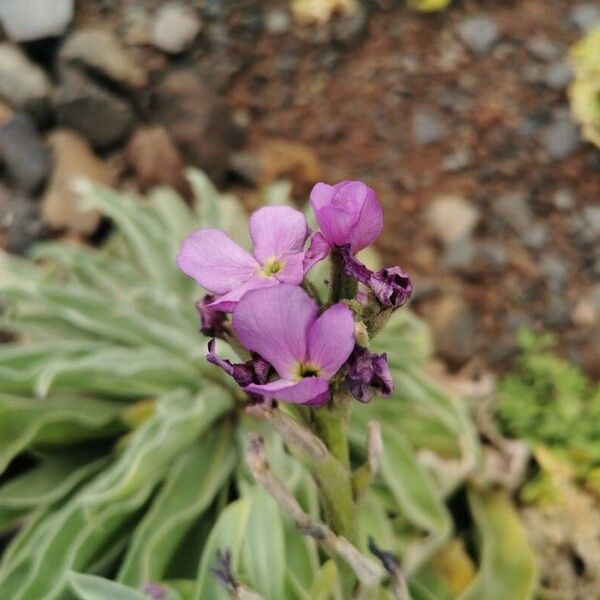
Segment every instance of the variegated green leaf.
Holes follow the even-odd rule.
[[[78,573],[71,573],[69,577],[70,587],[80,600],[147,600],[147,596],[141,592],[120,584],[97,576]]]

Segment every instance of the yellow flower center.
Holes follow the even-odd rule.
[[[269,277],[274,275],[281,271],[284,265],[282,261],[276,258],[272,258],[265,262],[261,271],[261,272],[265,277]]]
[[[320,375],[320,368],[314,364],[308,363],[298,363],[295,370],[295,379],[301,379]]]

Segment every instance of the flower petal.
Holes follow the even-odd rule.
[[[316,232],[311,238],[309,246],[304,255],[304,260],[303,264],[304,272],[306,273],[318,262],[326,258],[331,250],[331,247],[329,243],[320,232]]]
[[[216,229],[201,229],[193,233],[184,240],[176,260],[178,267],[185,273],[210,292],[217,294],[224,294],[243,284],[261,268],[256,260],[247,252],[239,246],[223,231]]]
[[[243,389],[247,392],[257,394],[280,401],[295,404],[304,404],[314,406],[321,406],[329,400],[330,395],[327,381],[319,377],[310,377],[295,381],[283,379],[275,381],[262,385],[250,384]]]
[[[306,219],[300,211],[284,206],[268,206],[255,211],[250,218],[250,234],[254,244],[254,255],[261,264],[270,258],[279,257],[285,254],[302,252],[307,237],[309,233],[308,226]]]
[[[248,292],[239,302],[233,314],[233,328],[239,340],[246,348],[257,353],[271,363],[282,378],[292,378],[297,364],[305,360],[307,352],[307,336],[310,325],[315,321],[318,313],[316,302],[300,287],[287,284],[281,284],[273,287]]]
[[[227,313],[233,312],[239,301],[246,293],[252,290],[278,285],[279,281],[273,277],[265,277],[258,275],[254,275],[243,284],[227,293],[217,298],[207,306],[209,309],[221,311]]]
[[[283,283],[288,283],[298,285],[302,282],[305,273],[304,266],[304,252],[301,253],[287,254],[281,257],[282,269],[274,275],[275,278]]]
[[[308,362],[319,367],[321,376],[329,380],[348,359],[355,345],[355,328],[352,313],[345,304],[336,304],[325,311],[311,326],[308,333]]]
[[[349,240],[352,246],[352,251],[357,252],[367,247],[373,243],[382,231],[383,225],[383,210],[375,195],[374,191],[370,187],[364,186],[366,188],[364,192],[364,202],[358,218],[355,225],[352,229]]]

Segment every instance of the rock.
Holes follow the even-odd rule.
[[[546,38],[540,37],[534,37],[528,41],[527,46],[528,49],[536,58],[545,62],[550,62],[555,61],[563,55],[563,49],[562,45]]]
[[[222,181],[228,166],[230,154],[242,147],[245,138],[244,131],[233,121],[229,107],[224,100],[215,94],[213,90],[199,80],[195,74],[187,69],[170,73],[155,90],[153,102],[155,119],[166,128],[182,155],[186,163],[204,169],[215,182]]]
[[[41,139],[32,120],[24,115],[18,114],[6,121],[0,128],[0,159],[16,185],[23,191],[29,193],[35,193],[45,182],[50,172],[51,165],[50,156]]]
[[[573,8],[570,14],[570,21],[579,28],[582,32],[588,32],[594,29],[598,25],[600,24],[600,7],[595,3],[588,2],[590,3],[585,3],[579,4]]]
[[[63,34],[73,17],[74,5],[74,0],[0,0],[0,20],[6,33],[10,39],[19,42],[25,42],[43,38],[59,36]]]
[[[0,48],[0,96],[16,108],[28,111],[35,115],[45,111],[48,105],[52,87],[49,79],[44,71],[30,60],[20,48],[8,43],[1,43]]]
[[[580,327],[588,327],[593,325],[598,322],[599,313],[598,309],[593,300],[593,298],[580,298],[575,305],[572,312],[571,318],[574,324]]]
[[[368,24],[367,12],[365,7],[361,4],[357,3],[355,9],[334,19],[332,25],[332,36],[334,40],[342,44],[347,45],[351,44],[359,40],[365,32]]]
[[[561,160],[568,157],[578,149],[581,141],[579,130],[576,124],[571,120],[567,118],[560,118],[546,127],[542,133],[542,143],[546,152],[550,158],[557,160]]]
[[[268,32],[274,35],[281,35],[288,32],[291,26],[291,17],[287,11],[279,8],[275,8],[268,11],[265,17],[265,27]]]
[[[559,293],[554,293],[551,297],[545,312],[544,315],[544,321],[547,326],[559,328],[566,327],[571,324],[571,309],[569,305]]]
[[[498,271],[505,267],[508,261],[508,253],[505,247],[502,243],[495,240],[482,240],[477,246],[476,256],[484,269]]]
[[[45,236],[48,232],[40,216],[39,204],[33,200],[27,197],[16,196],[11,198],[5,203],[0,203],[0,226],[5,232],[5,245],[8,252],[19,255],[25,255],[33,243]]]
[[[413,122],[412,126],[413,130],[413,134],[417,142],[422,145],[430,144],[440,141],[443,135],[444,129],[440,119],[429,111],[418,109],[413,116]]]
[[[75,184],[82,179],[111,186],[115,181],[112,171],[102,160],[95,155],[86,140],[75,132],[66,130],[56,130],[48,136],[47,142],[52,151],[54,163],[50,181],[42,201],[42,215],[45,222],[54,229],[66,229],[84,235],[94,233],[102,217],[97,211],[81,208],[79,195],[74,189]]]
[[[479,210],[465,199],[459,196],[446,195],[442,195],[434,198],[428,209],[427,215],[430,228],[441,241],[445,244],[449,244],[458,240],[467,238],[471,235],[479,220]]]
[[[145,70],[135,63],[117,37],[110,31],[92,28],[78,29],[67,38],[60,50],[60,59],[65,62],[80,64],[96,72],[121,85],[132,88],[140,88],[146,84],[147,76]]]
[[[132,108],[125,100],[101,87],[80,73],[70,70],[63,73],[62,83],[57,90],[54,101],[55,107],[56,119],[59,125],[78,131],[96,148],[104,149],[112,147],[123,141],[129,134],[133,126],[135,118]]]
[[[183,163],[178,151],[164,127],[149,127],[139,128],[132,137],[127,148],[127,157],[135,172],[137,180],[143,190],[158,185],[166,185],[174,187],[180,187],[182,183],[182,173]]]
[[[238,152],[232,156],[231,165],[232,171],[257,187],[263,187],[278,180],[285,179],[291,180],[293,186],[292,191],[293,197],[300,199],[306,197],[310,190],[323,176],[321,165],[312,148],[303,144],[280,139],[270,139],[262,142],[260,147],[255,152]]]
[[[520,192],[512,192],[503,195],[496,199],[492,207],[494,213],[503,223],[514,231],[523,234],[529,229],[532,223],[533,219],[528,203],[528,199],[526,195]]]
[[[554,193],[553,197],[553,201],[554,205],[558,210],[565,211],[572,209],[575,205],[575,197],[572,191],[568,189],[559,189]]]
[[[546,278],[548,286],[551,290],[558,292],[564,288],[569,272],[569,265],[562,259],[559,256],[551,254],[544,254],[541,259],[540,266],[542,272]]]
[[[563,61],[557,61],[547,66],[543,75],[543,83],[549,88],[557,91],[565,88],[569,85],[573,78],[573,71],[569,64]]]
[[[186,50],[191,46],[201,29],[202,25],[194,9],[189,6],[176,1],[164,4],[159,8],[156,14],[152,29],[152,41],[156,47],[168,53],[175,54],[180,53]]]
[[[547,227],[541,224],[534,224],[522,234],[522,240],[525,246],[533,250],[540,250],[547,244],[550,238],[550,235]]]
[[[486,55],[498,39],[499,35],[499,31],[496,21],[491,17],[487,15],[480,15],[478,16],[468,17],[459,24],[457,30],[459,37],[465,46],[473,53],[479,55]]]
[[[587,230],[590,235],[590,239],[600,240],[600,206],[589,205],[583,209],[582,214],[585,224]]]
[[[453,295],[447,295],[438,300],[434,305],[430,319],[432,326],[437,353],[448,363],[454,367],[459,367],[473,357],[477,348],[478,322],[473,311],[463,298]]]
[[[469,239],[458,239],[447,245],[441,259],[441,264],[443,268],[456,271],[468,271],[473,264],[476,256],[476,245]]]
[[[442,161],[441,166],[444,171],[449,172],[458,172],[463,170],[470,166],[472,158],[471,150],[467,149],[457,149],[446,156]]]

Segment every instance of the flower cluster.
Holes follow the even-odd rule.
[[[330,400],[331,390],[344,387],[359,401],[368,402],[374,394],[392,395],[393,385],[385,354],[378,355],[368,351],[368,339],[378,318],[403,305],[412,292],[409,276],[398,267],[386,268],[374,273],[357,259],[356,253],[373,243],[383,228],[383,212],[373,190],[360,182],[345,181],[332,186],[319,182],[312,190],[310,200],[320,229],[312,235],[302,212],[288,207],[271,206],[258,209],[251,217],[249,227],[254,248],[251,254],[238,245],[224,232],[216,229],[200,229],[184,240],[177,258],[179,268],[209,292],[197,305],[204,335],[229,340],[249,354],[245,363],[234,364],[216,355],[214,338],[210,341],[207,361],[224,369],[254,400],[266,399],[320,407]],[[314,265],[330,255],[332,260],[331,296],[324,306],[313,286],[305,285],[305,276]]]

